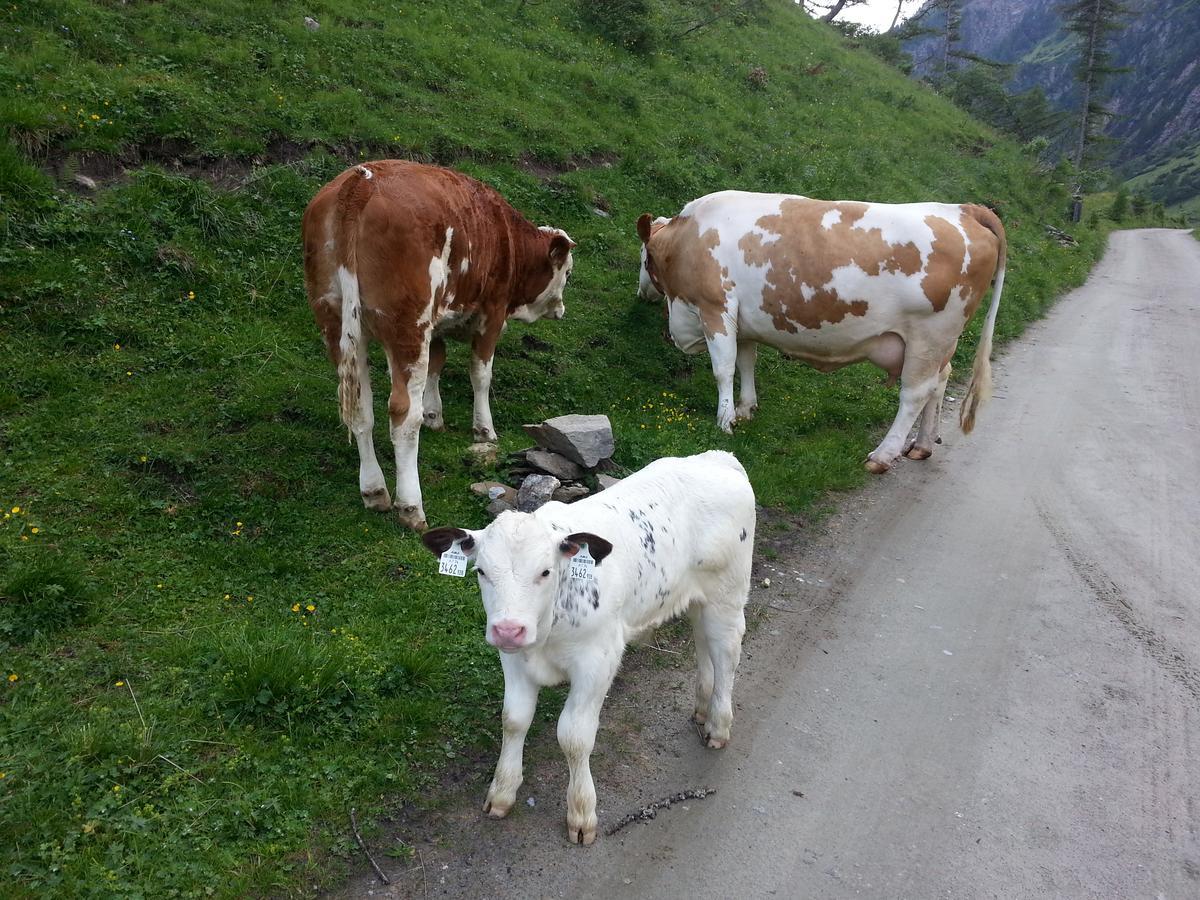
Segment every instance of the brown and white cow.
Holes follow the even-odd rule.
[[[418,530],[426,527],[417,468],[419,427],[444,428],[438,380],[445,361],[445,337],[472,342],[470,377],[474,393],[474,433],[476,441],[496,441],[489,401],[493,353],[509,318],[527,322],[564,316],[563,289],[573,266],[571,239],[562,230],[533,226],[488,185],[449,169],[398,160],[382,160],[351,167],[321,189],[306,209],[302,223],[308,298],[338,373],[341,418],[359,445],[360,491],[367,508],[385,510],[392,504],[371,438],[374,421],[368,366],[368,342],[372,337],[383,343],[392,384],[388,408],[397,469],[395,506],[402,522]]]
[[[757,406],[754,372],[757,344],[764,343],[823,372],[868,359],[901,383],[899,410],[890,430],[865,463],[870,472],[883,473],[902,452],[915,459],[928,458],[937,439],[942,402],[957,342],[994,278],[994,291],[975,358],[972,378],[959,412],[962,430],[970,433],[978,406],[991,394],[990,350],[1005,272],[1006,238],[1000,219],[985,206],[930,203],[898,204],[818,200],[793,195],[724,191],[697,198],[669,221],[642,215],[637,226],[644,248],[641,292],[667,296],[671,339],[687,354],[708,348],[718,388],[718,426],[728,433],[738,418],[750,418]],[[741,379],[740,403],[733,405],[734,369]],[[905,441],[918,415],[921,423],[914,441]]]

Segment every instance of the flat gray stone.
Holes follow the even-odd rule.
[[[600,490],[604,490],[612,487],[619,483],[622,479],[605,474],[599,474],[597,477],[597,482]]]
[[[525,455],[526,462],[533,467],[564,481],[576,479],[584,475],[584,469],[577,463],[558,453],[548,450],[535,449],[528,451]]]
[[[515,507],[517,491],[508,485],[495,481],[483,481],[474,483],[470,487],[472,492],[489,500],[501,499]]]
[[[535,474],[527,476],[522,483],[517,496],[517,509],[522,512],[532,512],[550,500],[553,494],[561,485],[560,480],[550,475]]]
[[[553,500],[565,503],[569,503],[588,495],[590,491],[585,485],[579,484],[568,484],[562,486],[553,493],[552,498]]]
[[[554,451],[587,468],[594,468],[599,462],[612,456],[615,450],[615,446],[611,424],[607,416],[571,414],[549,419],[540,424],[527,424],[522,427],[541,447]]]

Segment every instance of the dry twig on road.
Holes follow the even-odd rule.
[[[360,834],[357,824],[355,807],[350,807],[349,814],[353,835],[381,882],[386,885],[390,884],[390,880],[378,865],[366,846]]]
[[[612,826],[605,832],[606,836],[611,836],[628,825],[640,821],[648,821],[655,818],[658,810],[668,808],[677,802],[681,802],[690,799],[701,799],[716,793],[716,788],[694,790],[685,790],[656,801],[624,817]]]

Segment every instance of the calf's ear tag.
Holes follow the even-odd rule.
[[[458,543],[453,543],[439,558],[439,574],[460,577],[465,577],[467,569],[467,557],[459,547]]]
[[[581,545],[579,551],[569,559],[570,573],[571,580],[586,581],[593,580],[594,576],[595,562],[586,545]]]

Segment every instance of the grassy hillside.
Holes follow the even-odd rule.
[[[760,416],[728,439],[714,428],[715,391],[706,356],[691,360],[660,340],[660,311],[635,299],[638,213],[669,213],[709,189],[743,187],[892,201],[935,199],[992,203],[1006,220],[1012,254],[998,333],[1007,338],[1088,272],[1104,236],[1082,230],[1078,249],[1045,240],[1041,223],[1059,220],[1066,199],[1018,149],[872,58],[845,50],[838,37],[781,0],[677,38],[706,8],[679,0],[654,2],[648,38],[582,20],[575,2],[312,2],[19,0],[0,11],[0,241],[0,880],[16,895],[186,896],[305,891],[338,873],[332,861],[350,852],[344,810],[355,803],[364,818],[401,798],[429,798],[447,761],[496,744],[501,680],[473,584],[438,577],[415,537],[359,505],[355,454],[337,420],[334,380],[303,297],[298,230],[303,205],[323,182],[354,160],[403,155],[454,165],[493,184],[536,221],[566,228],[580,244],[564,322],[511,327],[498,352],[493,403],[503,451],[525,446],[518,425],[563,412],[608,412],[617,430],[618,462],[633,469],[660,455],[728,447],[746,463],[762,502],[797,510],[862,481],[861,461],[894,411],[897,393],[865,366],[827,377],[763,353]],[[469,438],[470,398],[462,348],[453,348],[443,384],[449,433],[423,435],[421,469],[431,524],[481,525],[486,517],[466,486],[481,475],[460,461]],[[984,412],[976,440],[995,440]]]

